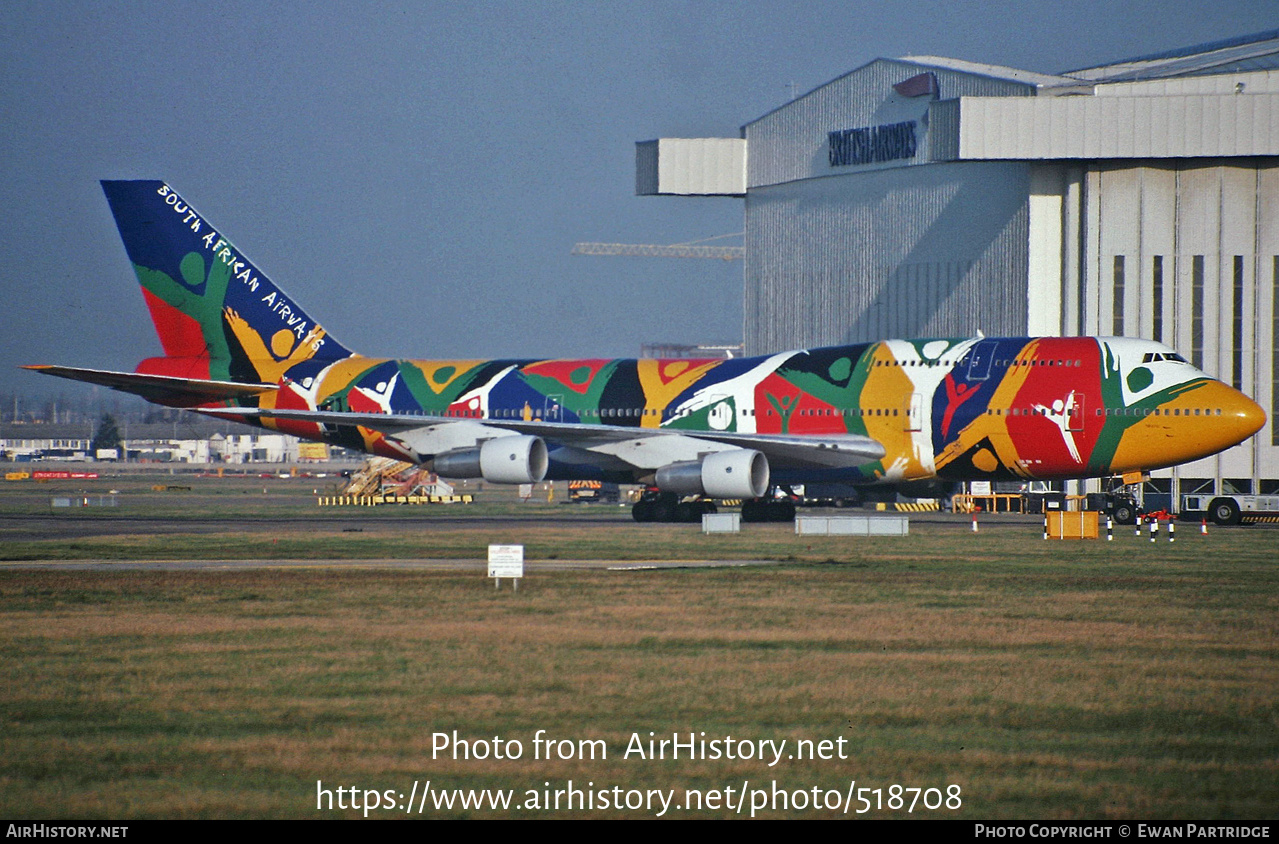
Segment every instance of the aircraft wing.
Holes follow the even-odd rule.
[[[249,384],[145,374],[88,369],[49,365],[28,365],[23,368],[37,372],[109,387],[113,389],[138,395],[149,401],[166,406],[192,408],[201,405],[271,392],[278,389],[277,385],[263,383]]]
[[[594,452],[639,468],[654,469],[678,460],[694,459],[699,452],[723,449],[707,445],[758,450],[768,458],[770,465],[780,468],[854,468],[882,458],[886,449],[873,438],[852,434],[808,435],[707,431],[667,428],[642,428],[532,420],[475,419],[419,415],[246,408],[219,408],[200,411],[221,416],[271,418],[311,422],[326,425],[359,426],[410,441],[427,439],[434,432],[454,427],[467,429],[467,436],[483,436],[486,430],[493,436],[505,432],[539,437],[551,444]]]

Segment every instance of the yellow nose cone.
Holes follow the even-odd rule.
[[[1253,400],[1223,383],[1214,380],[1205,382],[1165,403],[1125,431],[1114,459],[1113,471],[1145,470],[1176,465],[1216,454],[1247,440],[1265,425],[1267,415]]]
[[[1240,442],[1249,438],[1261,430],[1267,422],[1267,416],[1263,409],[1254,401],[1241,393],[1237,393],[1238,398],[1236,407],[1232,411],[1232,417],[1237,428]]]
[[[1260,406],[1246,395],[1220,382],[1211,382],[1207,386],[1192,393],[1193,400],[1199,400],[1205,407],[1213,409],[1213,415],[1206,420],[1206,440],[1212,447],[1212,454],[1243,442],[1261,430],[1267,420],[1266,414]],[[1219,407],[1221,415],[1216,415]]]

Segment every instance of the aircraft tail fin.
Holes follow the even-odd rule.
[[[102,186],[143,293],[165,354],[142,362],[137,372],[152,375],[250,384],[273,383],[289,368],[309,359],[336,360],[353,354],[333,338],[164,181],[141,181],[102,181]]]

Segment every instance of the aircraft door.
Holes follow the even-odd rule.
[[[545,401],[543,420],[549,422],[558,422],[562,421],[562,395],[547,395]]]
[[[968,376],[968,381],[983,381],[988,379],[996,350],[998,345],[996,341],[984,341],[977,344],[973,349],[971,353]]]
[[[909,398],[905,410],[905,426],[904,430],[908,432],[917,432],[922,430],[923,404],[923,395],[919,393],[913,393]]]
[[[1078,392],[1072,392],[1066,408],[1067,420],[1067,430],[1073,432],[1084,431],[1084,423],[1085,395]]]

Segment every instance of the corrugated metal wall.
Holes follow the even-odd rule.
[[[1026,300],[1029,169],[1028,164],[975,162],[870,172],[797,182],[749,191],[746,204],[745,339],[749,353],[884,339],[888,337],[967,336],[979,330],[991,335],[1022,334],[1026,329]]]
[[[1025,333],[1029,166],[1015,163],[972,163],[927,167],[935,155],[928,125],[929,107],[939,105],[932,96],[899,96],[891,86],[926,71],[936,75],[940,97],[1032,95],[1034,85],[908,61],[879,59],[839,78],[747,125],[747,172],[744,340],[750,353],[898,337]],[[915,121],[917,152],[911,159],[856,166],[832,166],[828,154],[828,132]]]

